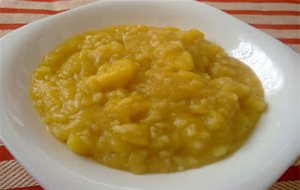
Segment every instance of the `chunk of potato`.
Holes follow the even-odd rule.
[[[91,152],[90,148],[86,142],[84,140],[82,136],[78,135],[71,134],[68,139],[67,141],[67,145],[69,149],[70,149],[74,152],[81,155],[89,155]]]
[[[128,84],[135,78],[138,68],[137,64],[127,59],[123,59],[115,62],[111,64],[107,63],[102,66],[99,70],[97,74],[89,78],[91,80],[88,80],[88,85],[93,89],[97,89],[105,90],[124,87]]]
[[[113,131],[115,135],[116,135],[123,140],[132,144],[139,146],[144,146],[149,144],[149,138],[146,136],[148,136],[146,126],[139,124],[125,124],[121,125],[117,125],[112,128]]]

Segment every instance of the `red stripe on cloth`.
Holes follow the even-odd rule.
[[[291,25],[286,24],[288,25],[272,24],[249,24],[257,28],[264,29],[300,29],[300,25],[299,24]]]
[[[14,158],[4,146],[0,146],[0,161],[13,160]]]
[[[222,10],[225,12],[229,14],[239,14],[256,15],[281,15],[296,16],[300,16],[300,11],[267,11],[251,10]]]
[[[279,38],[277,39],[284,43],[289,44],[300,44],[300,38],[286,38],[288,39],[284,38]]]
[[[42,190],[44,189],[40,186],[31,186],[29,187],[24,187],[9,189],[10,190]]]
[[[0,30],[9,30],[16,29],[25,25],[26,25],[26,23],[22,23],[14,24],[15,23],[7,24],[1,24],[0,22]]]
[[[8,176],[11,178],[5,180],[5,181],[9,181],[9,182],[5,184],[8,187],[26,187],[26,184],[24,182],[24,178],[25,180],[27,176],[28,178],[28,174],[24,169],[17,171],[12,171],[15,172],[15,175]],[[31,179],[31,176],[29,176],[29,179]],[[12,179],[14,180],[9,180]],[[27,186],[29,186],[28,184]],[[32,186],[31,184],[30,186]]]
[[[242,3],[287,3],[296,4],[300,4],[300,1],[296,0],[206,0],[203,2],[233,2],[237,3],[235,2]],[[201,1],[203,0],[199,0],[197,1]]]
[[[300,180],[300,166],[292,166],[276,181],[288,181],[293,180],[291,181]]]
[[[22,1],[27,1],[40,2],[50,2],[63,1],[61,0],[24,0]]]
[[[59,13],[64,11],[56,11],[41,9],[26,9],[10,8],[0,8],[0,13],[22,13],[39,14],[54,14]]]

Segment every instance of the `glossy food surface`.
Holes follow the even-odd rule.
[[[92,157],[96,160],[108,166],[136,173],[162,173],[178,171],[201,166],[221,159],[235,151],[243,144],[254,128],[261,114],[265,109],[262,87],[256,75],[244,64],[228,56],[219,46],[204,39],[204,34],[195,29],[184,31],[170,27],[161,28],[145,26],[114,26],[76,36],[68,40],[46,55],[32,77],[31,90],[31,96],[37,108],[49,130],[57,139],[66,143],[71,150],[78,154]]]

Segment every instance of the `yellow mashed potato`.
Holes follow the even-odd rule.
[[[111,167],[136,173],[162,173],[179,171],[197,167],[220,160],[238,149],[245,141],[254,128],[259,118],[266,106],[261,85],[255,74],[244,64],[228,56],[219,46],[204,39],[204,34],[195,29],[184,31],[171,27],[162,28],[145,26],[114,26],[76,36],[68,40],[46,55],[37,69],[33,74],[30,92],[34,104],[51,134],[61,141],[66,143],[69,149],[78,154],[88,156],[103,164]]]

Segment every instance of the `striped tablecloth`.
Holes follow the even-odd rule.
[[[220,9],[242,20],[280,40],[295,51],[300,53],[300,0],[206,0],[205,3]],[[70,9],[94,1],[92,0],[0,0],[0,37],[19,27],[38,19]],[[0,141],[0,190],[14,189],[17,190],[39,190],[43,189],[22,167],[13,157]],[[300,162],[298,161],[286,171],[270,189],[273,190],[280,190],[284,189],[293,190],[300,190]]]

